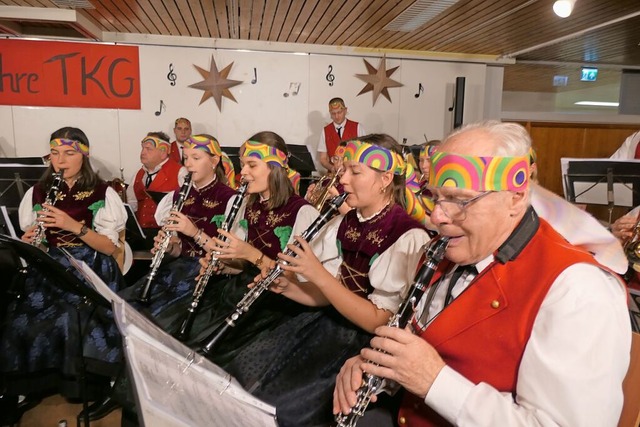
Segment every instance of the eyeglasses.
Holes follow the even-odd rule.
[[[467,212],[466,211],[467,207],[472,203],[495,191],[489,191],[483,192],[469,199],[464,200],[454,199],[438,199],[438,196],[432,189],[426,188],[422,191],[422,196],[429,200],[433,203],[434,208],[438,204],[446,216],[452,220],[459,221],[466,219]]]

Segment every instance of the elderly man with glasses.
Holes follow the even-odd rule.
[[[628,367],[631,335],[624,284],[614,274],[596,262],[592,255],[571,245],[537,214],[530,204],[528,151],[531,144],[530,137],[522,126],[509,123],[485,122],[467,126],[451,134],[433,156],[428,189],[435,206],[431,219],[441,235],[450,238],[445,257],[434,276],[432,298],[419,304],[410,329],[379,327],[370,345],[378,350],[366,349],[346,363],[338,376],[334,396],[334,412],[348,413],[356,402],[356,391],[361,385],[363,371],[382,377],[407,389],[397,418],[400,425],[423,426],[457,425],[462,426],[534,425],[539,426],[611,426],[617,424],[623,402],[622,383]]]

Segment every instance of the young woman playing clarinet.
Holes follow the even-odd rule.
[[[172,210],[181,193],[177,191],[167,194],[159,204],[155,215],[156,221],[164,227],[155,238],[154,252],[161,250],[162,242],[166,239],[165,245],[164,262],[157,269],[150,284],[147,286],[147,277],[143,277],[133,286],[121,292],[121,296],[130,301],[135,306],[154,318],[175,302],[192,294],[200,268],[199,259],[205,255],[204,245],[215,236],[234,200],[235,191],[229,187],[221,159],[222,152],[217,139],[210,135],[202,134],[192,136],[183,143],[183,151],[184,165],[191,178],[191,189],[183,189],[185,193],[182,210]],[[175,331],[177,319],[164,318],[161,327],[171,333]],[[139,302],[146,285],[147,295],[144,302]]]
[[[215,252],[216,257],[229,265],[223,272],[229,272],[229,268],[234,268],[237,274],[230,276],[221,274],[212,278],[187,343],[192,346],[197,346],[208,337],[234,308],[247,290],[247,286],[260,271],[260,267],[271,263],[293,238],[304,231],[318,215],[317,210],[295,192],[289,177],[295,176],[288,167],[288,150],[283,138],[273,132],[265,131],[254,135],[240,147],[241,179],[248,184],[246,205],[239,215],[241,233],[219,231],[225,240],[215,238],[206,244],[208,249]],[[276,324],[284,318],[298,312],[301,307],[296,303],[273,293],[261,306],[258,313],[240,324],[221,344],[210,357],[217,363],[224,366],[242,346],[269,325]]]
[[[37,398],[45,394],[58,392],[69,398],[80,398],[80,385],[79,348],[84,347],[82,356],[100,364],[87,364],[87,370],[96,365],[100,374],[109,375],[111,367],[121,360],[120,336],[113,322],[108,319],[108,314],[92,305],[82,303],[82,296],[72,293],[55,279],[38,270],[36,266],[29,266],[21,297],[10,302],[1,330],[0,365],[4,380],[4,396],[26,395]],[[93,170],[89,161],[90,146],[87,136],[79,128],[65,127],[54,132],[50,138],[50,165],[42,179],[26,193],[19,207],[20,226],[24,230],[23,241],[45,247],[52,258],[73,271],[63,249],[95,271],[110,288],[117,292],[122,284],[122,275],[112,255],[117,248],[119,233],[125,228],[126,213],[120,197]],[[89,376],[89,395],[95,396],[109,381],[91,381],[97,377]],[[82,334],[78,329],[78,315],[81,320]]]
[[[345,360],[367,345],[375,328],[386,323],[399,306],[403,293],[412,283],[423,245],[430,239],[420,223],[410,218],[403,207],[405,194],[405,167],[399,144],[391,136],[375,134],[349,141],[345,151],[344,172],[340,181],[348,195],[347,202],[354,208],[342,217],[334,218],[310,244],[299,240],[302,248],[295,248],[296,257],[278,255],[289,264],[284,269],[299,276],[298,280],[281,277],[274,291],[297,302],[317,308],[306,311],[258,337],[239,354],[227,368],[249,392],[276,407],[279,426],[311,426],[327,424],[332,420],[332,394],[336,375]]]

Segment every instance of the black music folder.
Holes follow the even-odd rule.
[[[146,190],[147,193],[157,205],[159,205],[161,200],[168,194],[168,192],[164,192],[152,191]]]

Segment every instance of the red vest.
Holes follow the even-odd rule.
[[[590,254],[567,243],[548,223],[540,218],[540,228],[516,259],[505,264],[495,261],[477,276],[469,287],[444,310],[438,316],[421,335],[438,351],[445,363],[474,383],[485,382],[501,392],[515,393],[519,366],[539,309],[551,286],[560,273],[570,266],[581,262],[598,265]],[[415,395],[407,393],[399,413],[398,420],[401,426],[444,426],[449,424]],[[450,267],[445,265],[438,272],[446,271]],[[435,274],[434,281],[442,274]]]
[[[158,206],[147,193],[147,189],[142,181],[145,171],[141,168],[136,175],[134,182],[134,191],[138,204],[138,208],[136,212],[136,216],[142,228],[160,228],[155,220],[154,214]],[[149,191],[166,192],[171,192],[179,187],[177,178],[181,165],[169,159],[161,168],[151,183],[148,189]]]
[[[341,141],[352,139],[357,137],[358,123],[347,119],[345,121],[344,128],[342,131],[342,137],[340,138],[337,133],[333,122],[324,127],[324,132],[325,140],[327,151],[327,155],[330,157],[334,155],[336,149]]]
[[[182,165],[182,161],[180,149],[176,141],[172,141],[174,142],[171,142],[171,146],[169,158],[175,162],[181,165]]]

